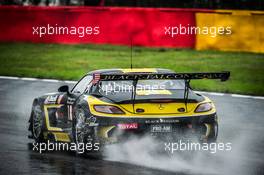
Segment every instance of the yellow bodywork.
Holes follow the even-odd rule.
[[[197,106],[203,103],[210,102],[211,104],[211,100],[209,98],[205,97],[204,96],[205,100],[199,103],[187,103],[187,107],[188,111],[186,112],[178,112],[177,109],[180,108],[185,108],[185,104],[183,103],[145,103],[135,104],[134,107],[135,109],[138,108],[144,109],[144,112],[140,113],[133,113],[133,108],[132,104],[116,104],[108,103],[98,99],[98,98],[92,96],[88,96],[87,101],[89,105],[90,111],[93,115],[107,117],[111,117],[115,118],[122,117],[127,117],[132,118],[130,117],[151,118],[156,118],[167,117],[165,118],[174,117],[185,117],[189,116],[194,117],[192,116],[209,115],[215,113],[216,111],[214,104],[212,103],[213,108],[210,111],[197,113],[194,112]],[[123,110],[124,114],[111,114],[101,113],[94,110],[94,105],[110,105],[118,107]],[[162,109],[159,107],[162,106]]]
[[[164,90],[166,89],[162,90],[138,90],[136,91],[136,95],[142,96],[153,95],[171,95],[171,92],[168,90]]]
[[[51,108],[58,108],[62,106],[63,105],[59,105],[55,104],[53,105],[44,105],[44,112],[45,116],[46,126],[49,131],[62,131],[62,129],[60,128],[55,127],[51,127],[50,124],[48,114],[48,109]]]
[[[64,132],[61,128],[55,127],[51,127],[50,125],[48,113],[48,109],[51,108],[58,108],[62,106],[63,105],[55,104],[51,104],[47,105],[44,105],[44,113],[45,117],[46,127],[48,131],[44,133],[44,137],[48,138],[47,137],[47,135],[50,133],[52,133],[56,141],[66,142],[70,142],[70,137],[68,133]]]
[[[105,102],[98,99],[92,96],[88,96],[86,100],[89,105],[90,110],[91,114],[98,116],[116,118],[122,117],[133,118],[162,118],[188,117],[192,117],[197,116],[214,114],[216,111],[216,109],[214,105],[209,98],[205,97],[204,96],[205,100],[199,103],[187,103],[187,107],[188,111],[186,112],[178,112],[177,109],[180,108],[185,108],[185,104],[183,103],[144,103],[136,104],[134,105],[134,109],[139,108],[144,109],[144,113],[133,113],[133,108],[132,104],[118,104],[120,105]],[[124,114],[111,114],[101,113],[94,110],[94,105],[110,105],[118,107],[123,110]],[[109,138],[108,136],[108,132],[112,129],[116,127],[117,126],[103,126],[102,128],[101,126],[98,135],[106,140],[110,142],[115,142],[116,138]],[[197,106],[201,104],[206,102],[210,102],[211,103],[213,107],[210,111],[197,113],[194,112]],[[207,129],[206,133],[205,138],[210,134],[211,128],[211,124],[205,124],[205,125]],[[159,107],[162,106],[162,109]]]

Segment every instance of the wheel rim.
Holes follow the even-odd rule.
[[[34,138],[39,138],[42,130],[43,118],[41,114],[41,111],[40,106],[36,106],[34,107],[33,116],[33,126],[32,124],[33,130],[33,134]]]

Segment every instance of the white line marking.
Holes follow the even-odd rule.
[[[215,96],[224,96],[225,94],[224,93],[212,92],[208,92],[207,94]]]
[[[235,94],[231,94],[232,97],[247,98],[252,98],[252,96],[246,95]]]
[[[196,93],[203,94],[207,94],[209,92],[201,91],[193,91]]]
[[[60,80],[52,79],[38,79],[45,82],[60,82]]]
[[[4,76],[0,76],[0,79],[19,79],[19,77],[14,77]]]
[[[35,81],[39,79],[35,78],[32,78],[24,77],[25,78],[21,78],[21,80],[31,81]]]
[[[43,95],[52,95],[56,94],[56,92],[52,92],[50,93],[46,93]]]
[[[67,81],[63,81],[63,82],[71,84],[76,84],[77,82],[78,81],[73,81],[65,80]]]
[[[252,96],[253,99],[259,99],[264,100],[264,97],[262,96]]]

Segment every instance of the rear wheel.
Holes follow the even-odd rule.
[[[42,111],[40,105],[37,105],[33,107],[32,114],[32,121],[31,119],[32,125],[32,131],[31,129],[32,135],[33,137],[36,142],[44,142],[43,128],[44,126],[44,119]]]
[[[213,122],[215,123],[209,123],[211,124],[206,123],[202,125],[204,127],[201,127],[200,134],[201,135],[200,140],[201,142],[205,142],[210,143],[215,142],[217,141],[218,131],[218,122]]]
[[[208,137],[208,141],[209,143],[214,142],[218,141],[217,140],[218,132],[218,122],[214,122],[216,123],[211,124],[211,131]]]
[[[74,141],[76,145],[76,151],[79,155],[80,154],[91,156],[95,155],[96,156],[100,156],[99,147],[99,142],[96,136],[95,127],[91,126],[88,125],[89,121],[87,120],[89,120],[85,115],[84,110],[80,108],[79,110],[78,108],[75,114],[75,118],[73,120],[72,134],[73,134]]]

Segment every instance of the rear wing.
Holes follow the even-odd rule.
[[[216,72],[196,73],[138,73],[110,74],[94,74],[94,79],[96,79],[98,81],[113,81],[132,80],[149,80],[168,79],[188,80],[199,79],[220,79],[221,81],[225,81],[229,79],[230,75],[230,72],[226,71],[224,72]]]
[[[133,80],[133,88],[134,86],[131,96],[133,108],[133,113],[135,113],[134,104],[134,103],[136,96],[136,89],[138,81],[139,80],[158,80],[162,79],[169,80],[167,79],[178,80],[184,80],[185,82],[184,96],[185,104],[185,111],[188,111],[187,106],[188,97],[189,93],[189,89],[190,85],[189,84],[191,80],[204,79],[220,79],[221,81],[225,81],[229,79],[230,75],[230,72],[224,71],[226,72],[216,72],[196,73],[134,73],[114,74],[96,74],[98,73],[93,74],[93,84],[97,84],[100,81],[118,81],[129,80]]]

